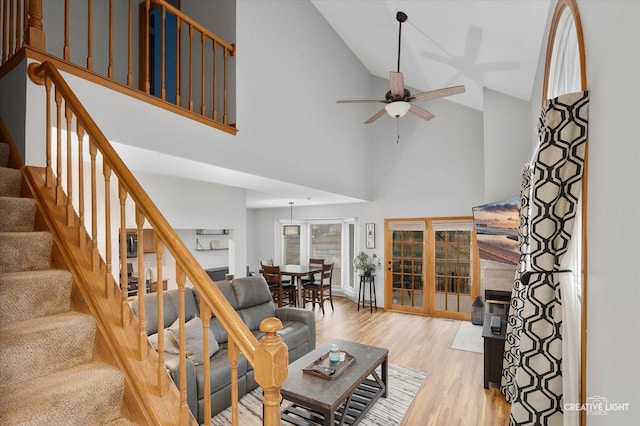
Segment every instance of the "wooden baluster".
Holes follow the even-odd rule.
[[[9,55],[11,56],[15,53],[16,49],[15,45],[16,43],[14,39],[15,30],[14,29],[14,12],[15,14],[14,5],[14,0],[8,0],[10,4],[9,17]]]
[[[166,89],[165,85],[166,83],[165,78],[166,80],[165,69],[165,42],[166,34],[165,30],[166,20],[166,9],[163,5],[161,8],[161,70],[161,99],[166,101]]]
[[[150,0],[145,0],[145,17],[144,40],[144,44],[143,48],[144,54],[144,87],[145,93],[150,94],[150,49],[149,45],[150,41],[149,39],[150,35]]]
[[[25,0],[24,4],[23,11],[24,18],[23,16],[23,23],[24,33],[22,37],[23,37],[23,46],[27,45],[27,39],[26,41],[29,24],[29,10],[27,2]]]
[[[56,113],[56,125],[57,131],[56,135],[57,139],[56,148],[56,187],[55,189],[56,205],[62,205],[64,194],[62,183],[62,109],[61,105],[62,97],[56,87],[55,91]]]
[[[213,72],[212,79],[212,120],[217,121],[216,95],[217,87],[217,63],[216,46],[217,44],[215,40],[212,40],[213,48],[212,47],[213,53],[213,67],[212,74]]]
[[[189,82],[189,100],[188,105],[189,111],[193,111],[193,89],[192,80],[193,72],[192,68],[193,58],[192,52],[193,34],[193,27],[190,23],[189,26]]]
[[[280,337],[276,333],[283,328],[280,320],[272,317],[262,321],[260,325],[260,329],[265,335],[258,346],[254,355],[255,365],[255,371],[254,375],[256,382],[263,388],[263,400],[264,410],[263,423],[270,425],[280,424],[280,403],[282,398],[280,394],[280,389],[287,377],[288,373],[288,353],[287,348]]]
[[[52,157],[52,147],[51,140],[52,142],[51,125],[51,80],[45,76],[44,81],[46,93],[46,130],[45,128],[46,136],[46,158],[45,181],[46,186],[49,188],[53,187],[53,172],[51,155]]]
[[[21,16],[21,9],[22,1],[19,0],[17,3],[16,18],[16,50],[22,47],[23,38],[22,33],[21,25],[22,21]]]
[[[105,158],[103,158],[104,193],[105,226],[105,257],[106,271],[104,284],[105,296],[108,299],[113,290],[112,281],[113,277],[112,272],[112,246],[111,242],[112,238],[111,229],[111,190],[110,186],[111,168],[107,163]]]
[[[180,59],[181,45],[180,47],[181,40],[181,36],[180,32],[181,28],[181,18],[178,16],[176,16],[176,105],[180,106]]]
[[[230,338],[228,342],[228,357],[231,367],[231,404],[232,426],[238,426],[238,403],[239,399],[238,388],[238,366],[239,350],[235,340]]]
[[[121,295],[120,314],[121,326],[125,328],[127,317],[128,319],[129,307],[127,302],[128,294],[128,270],[126,252],[127,254],[126,241],[126,208],[127,192],[121,183],[119,183],[118,193],[120,204],[120,228],[119,232],[120,258],[120,281]]]
[[[73,114],[70,108],[65,101],[66,136],[67,136],[66,146],[67,160],[66,172],[67,182],[67,195],[66,216],[67,226],[74,226],[74,209],[72,201],[73,193],[73,179],[72,148],[71,146],[72,142],[72,135],[71,126]]]
[[[206,44],[204,32],[201,32],[201,109],[200,114],[205,117],[205,109],[206,111],[205,104],[205,44]]]
[[[65,61],[70,61],[70,48],[69,33],[70,21],[69,0],[65,0],[64,7],[64,38],[63,57]]]
[[[9,37],[8,36],[8,2],[5,0],[3,3],[3,22],[2,29],[3,27],[2,42],[2,55],[1,62],[3,63],[8,60],[10,47],[8,44]]]
[[[87,41],[87,69],[92,72],[93,68],[92,44],[92,0],[88,0],[88,15],[87,20],[88,24]]]
[[[97,148],[91,136],[89,138],[89,146],[91,166],[91,208],[92,222],[91,224],[92,228],[91,235],[92,243],[91,241],[92,251],[92,264],[93,272],[99,272],[99,253],[97,243],[97,177],[96,162]]]
[[[108,24],[109,22],[108,39],[108,78],[113,80],[113,0],[109,0],[109,17]]]
[[[223,68],[224,66],[223,75],[223,86],[224,84],[223,91],[223,124],[228,124],[227,117],[227,61],[227,49],[224,49],[223,62]]]
[[[78,240],[80,248],[86,248],[86,243],[85,215],[84,196],[84,160],[83,147],[85,131],[80,122],[76,119],[77,123],[78,153],[78,203],[79,207],[78,214]]]
[[[157,377],[158,388],[161,396],[165,394],[168,389],[167,372],[165,365],[164,350],[164,333],[162,332],[164,329],[164,315],[163,300],[164,296],[163,289],[163,279],[162,262],[164,246],[157,233],[154,233],[154,248],[156,255],[156,281],[157,285],[156,289],[157,293],[157,308],[158,316],[157,320],[158,334],[158,354]]]
[[[133,17],[132,0],[129,0],[128,5],[128,51],[127,74],[127,85],[131,88],[133,85],[132,60],[132,25],[133,27],[132,21]]]
[[[143,237],[143,227],[145,220],[144,216],[136,204],[136,217],[138,248],[137,256],[138,260],[138,287],[137,291],[138,303],[138,322],[139,332],[138,347],[139,359],[142,360],[146,357],[146,351],[148,344],[145,328],[145,321],[144,296],[146,293],[146,279],[144,271],[143,246],[144,242]]]
[[[185,273],[180,265],[176,265],[176,279],[178,287],[179,303],[179,312],[178,316],[179,322],[179,333],[180,337],[179,341],[180,373],[179,384],[180,396],[179,419],[179,424],[184,425],[189,424],[190,414],[189,408],[187,402],[186,379],[186,366],[185,362],[186,356],[185,352],[184,335],[185,312],[184,311],[184,290],[186,279]]]
[[[203,373],[204,377],[210,377],[210,363],[208,358],[210,344],[209,337],[209,327],[211,315],[211,310],[207,304],[201,298],[200,309],[200,316],[202,323],[203,351],[203,360],[206,360],[203,364]],[[211,424],[211,393],[210,380],[205,380],[203,392],[204,394],[204,424],[209,425]]]
[[[43,32],[42,17],[42,0],[29,0],[29,15],[28,28],[26,34],[26,44],[33,48],[45,51],[45,33]]]

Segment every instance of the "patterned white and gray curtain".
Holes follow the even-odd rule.
[[[529,236],[524,245],[524,258],[518,268],[513,292],[517,299],[512,302],[508,332],[509,352],[505,354],[502,387],[512,401],[510,424],[515,425],[563,425],[562,338],[562,295],[559,277],[563,272],[560,266],[569,246],[573,229],[581,187],[587,138],[589,92],[577,92],[546,101],[539,122],[539,145],[531,165],[531,183],[525,233]]]
[[[511,298],[511,303],[507,325],[501,385],[501,391],[505,396],[508,402],[513,402],[515,398],[515,376],[517,367],[520,363],[520,337],[522,329],[522,313],[526,296],[526,289],[521,280],[522,274],[527,271],[528,251],[528,225],[530,201],[531,168],[529,164],[525,164],[522,174],[522,183],[520,195],[519,210],[518,238],[520,254],[519,262],[517,266]]]

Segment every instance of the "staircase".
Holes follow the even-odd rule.
[[[51,268],[53,241],[51,234],[35,230],[36,206],[34,199],[21,197],[22,176],[20,170],[9,168],[9,145],[0,142],[0,425],[135,425],[130,421],[120,417],[123,403],[124,378],[119,369],[94,359],[97,326],[94,317],[71,309],[73,280],[68,271]]]

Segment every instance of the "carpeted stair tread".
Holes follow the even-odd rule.
[[[53,242],[51,234],[47,232],[0,232],[0,273],[33,270],[42,270],[50,268],[51,260],[51,250]]]
[[[36,208],[35,200],[28,198],[21,198],[0,196],[0,218],[3,218],[0,222],[0,232],[20,232],[33,231]]]
[[[9,148],[9,144],[5,143],[0,143],[0,167],[7,167],[9,160],[10,149]]]
[[[15,169],[3,167],[0,167],[0,196],[6,196],[19,197],[20,195],[22,183],[22,175],[20,169]]]
[[[104,425],[119,418],[124,392],[124,380],[121,371],[100,362],[92,361],[20,384],[4,390],[0,396],[0,412],[2,416],[2,424],[19,425],[63,425],[67,426]]]
[[[31,380],[39,376],[63,370],[88,361],[92,359],[95,339],[96,325],[94,318],[88,315],[77,312],[68,312],[40,318],[36,318],[10,324],[0,328],[0,381],[0,391],[4,392],[8,386]]]
[[[25,271],[0,274],[0,315],[0,328],[15,322],[70,311],[70,301],[73,281],[70,273],[65,270],[48,269],[40,271]]]

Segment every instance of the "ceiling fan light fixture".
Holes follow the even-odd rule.
[[[386,112],[392,117],[398,118],[406,115],[409,110],[411,106],[409,102],[403,101],[393,101],[395,102],[388,103],[385,107]]]

